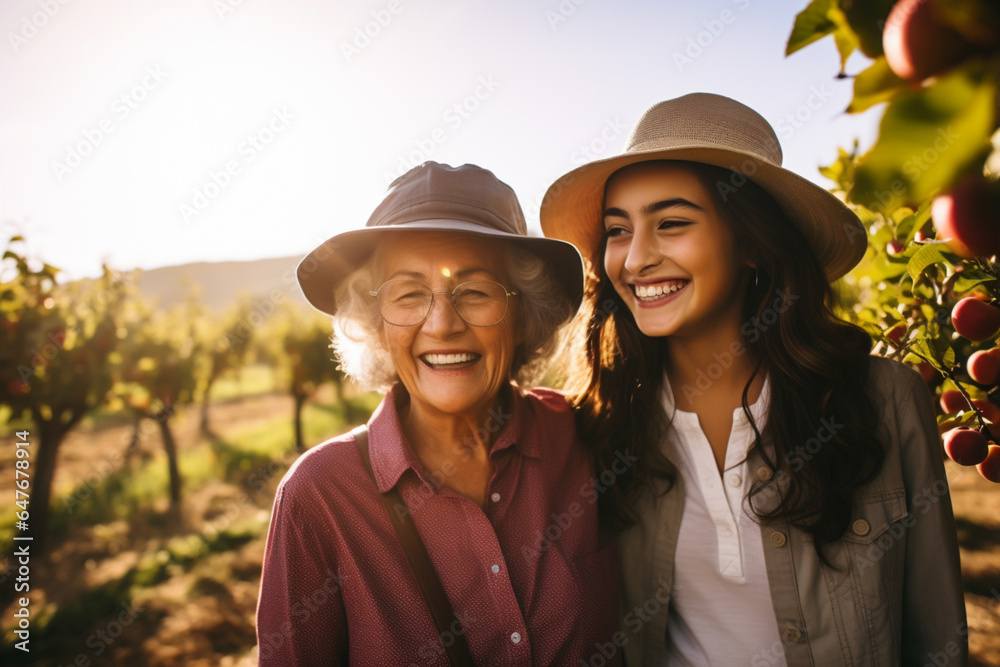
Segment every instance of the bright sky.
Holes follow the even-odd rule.
[[[474,163],[489,169],[518,192],[532,233],[538,233],[538,202],[551,181],[577,164],[621,152],[630,129],[643,110],[659,101],[699,90],[729,95],[757,110],[774,125],[784,149],[786,166],[827,187],[815,169],[859,137],[863,149],[874,141],[880,109],[859,117],[843,114],[851,95],[851,80],[835,80],[838,62],[831,38],[785,59],[784,48],[794,17],[808,0],[706,0],[701,2],[616,0],[465,0],[368,0],[350,3],[315,0],[5,0],[0,7],[0,91],[0,233],[24,233],[31,251],[74,278],[99,274],[102,259],[118,269],[147,268],[203,260],[235,260],[305,253],[330,235],[364,224],[392,177],[427,159],[453,164]],[[861,57],[849,63],[849,73],[863,69]]]

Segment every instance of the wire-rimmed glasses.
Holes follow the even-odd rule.
[[[463,282],[451,290],[433,290],[426,284],[410,279],[393,279],[384,283],[376,290],[369,292],[376,300],[379,313],[386,322],[395,326],[414,326],[424,321],[432,308],[434,295],[439,293],[448,294],[459,316],[469,325],[480,327],[494,326],[500,323],[506,315],[510,296],[516,296],[517,292],[510,292],[501,284],[493,281],[479,280]]]

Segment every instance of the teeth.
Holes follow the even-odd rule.
[[[654,299],[666,294],[671,294],[681,289],[687,282],[680,281],[667,284],[661,284],[645,286],[641,285],[634,285],[636,296],[642,299]]]
[[[424,355],[424,359],[429,363],[433,365],[442,365],[463,363],[471,361],[475,358],[475,355],[467,353],[461,353],[457,354],[428,354]]]

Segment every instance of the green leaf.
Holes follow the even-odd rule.
[[[884,56],[879,56],[870,66],[855,77],[853,98],[847,109],[847,113],[859,113],[877,104],[888,101],[897,93],[908,88],[909,84],[894,74],[888,65]]]
[[[940,358],[944,366],[949,369],[954,367],[955,363],[955,353],[953,349],[949,344],[946,349],[942,352]],[[946,340],[942,338],[938,340]]]
[[[858,39],[840,8],[835,0],[812,0],[809,5],[796,16],[792,31],[786,46],[786,57],[804,47],[828,35],[833,35],[841,58],[841,73],[842,75],[848,58],[858,46]]]
[[[830,12],[831,19],[836,23],[837,27],[833,34],[836,45],[841,58],[840,74],[843,75],[848,60],[851,54],[858,48],[859,44],[858,38],[847,22],[846,18],[843,13],[839,8],[833,8]]]
[[[904,239],[907,245],[914,239],[916,232],[920,230],[927,222],[931,216],[931,210],[932,200],[928,199],[922,203],[917,211],[907,216],[897,224],[896,231],[898,237]]]
[[[978,285],[994,281],[994,277],[977,270],[971,270],[967,268],[963,272],[958,275],[953,284],[952,289],[955,294],[963,294],[969,291]]]
[[[838,148],[838,157],[836,161],[825,167],[819,167],[820,174],[834,182],[838,190],[846,192],[854,181],[854,173],[856,156],[858,151],[858,140],[855,138],[852,152],[849,153],[842,148]]]
[[[837,24],[829,17],[830,11],[834,6],[834,0],[812,0],[806,8],[796,15],[794,25],[786,46],[786,56],[790,55],[804,47],[834,32],[837,28]]]
[[[896,0],[840,0],[840,7],[844,13],[848,23],[858,37],[861,49],[869,58],[875,58],[883,54],[882,39],[883,27]]]
[[[916,92],[900,93],[885,110],[877,143],[860,161],[855,172],[855,183],[848,196],[850,200],[886,214],[903,204],[921,202],[943,188],[947,188],[963,170],[984,157],[990,146],[989,139],[995,123],[995,103],[997,84],[989,69],[980,62],[972,62]]]
[[[937,416],[939,432],[942,433],[955,428],[963,428],[968,426],[972,423],[977,421],[975,412],[971,410],[967,410],[957,413],[957,416],[942,415]]]
[[[942,252],[947,245],[943,242],[928,242],[920,247],[910,260],[907,266],[907,270],[914,281],[930,266],[937,264],[944,264],[950,268],[954,265],[946,258]]]

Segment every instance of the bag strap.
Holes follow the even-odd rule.
[[[439,640],[448,632],[454,639],[453,643],[445,646],[451,666],[464,667],[475,665],[463,631],[457,634],[450,628],[456,619],[430,558],[416,530],[405,504],[395,487],[384,493],[379,493],[382,504],[388,515],[411,568],[417,580],[423,597],[436,625]],[[369,476],[378,490],[369,456],[367,425],[362,425],[352,431],[358,449]]]

